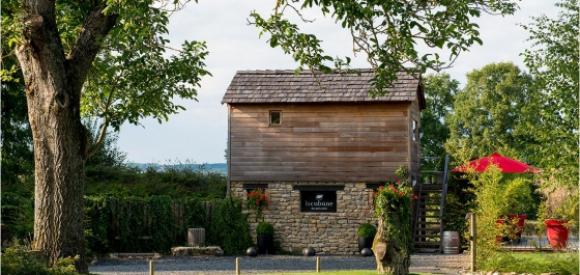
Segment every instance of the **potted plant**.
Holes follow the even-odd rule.
[[[360,251],[365,248],[371,248],[376,232],[376,228],[372,225],[368,223],[364,223],[360,225],[359,226],[357,230],[358,241],[358,245],[359,251]]]
[[[503,200],[506,206],[501,217],[497,219],[496,223],[502,232],[501,236],[496,237],[498,241],[515,241],[519,242],[525,226],[525,221],[527,218],[527,213],[531,212],[536,203],[533,198],[532,194],[533,190],[532,182],[527,178],[523,176],[519,176],[507,182],[505,186],[505,190]]]
[[[571,228],[577,228],[579,222],[574,218],[578,217],[578,206],[579,200],[577,187],[570,184],[571,180],[555,170],[556,171],[549,171],[547,176],[542,180],[540,192],[542,193],[544,199],[540,207],[539,216],[544,219],[544,223],[548,240],[553,249],[563,249],[567,247],[568,234]]]
[[[273,247],[274,242],[273,241],[274,231],[273,227],[270,223],[264,222],[260,222],[257,226],[256,230],[257,236],[257,245],[259,254],[272,254],[274,250]]]
[[[567,226],[568,221],[561,219],[545,219],[544,223],[546,227],[546,234],[551,247],[555,249],[563,249],[567,247],[568,233],[569,230]]]

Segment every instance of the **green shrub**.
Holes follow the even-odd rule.
[[[128,167],[121,167],[96,166],[94,167],[87,167],[86,171],[87,179],[87,195],[104,195],[134,197],[143,197],[165,195],[177,198],[198,197],[207,199],[220,198],[224,198],[226,193],[227,180],[225,175],[219,173],[208,171],[193,171],[185,169],[177,169],[177,168],[160,171],[149,169],[143,172],[137,169]]]
[[[484,259],[478,269],[486,271],[511,272],[519,273],[534,274],[548,273],[557,274],[578,274],[579,270],[578,268],[579,264],[578,255],[577,253],[551,253],[533,252],[529,253],[519,252],[510,253],[506,252],[501,252],[489,258]]]
[[[471,174],[471,181],[475,187],[474,191],[476,196],[476,207],[475,212],[477,216],[477,253],[478,259],[482,260],[487,258],[491,258],[496,252],[498,245],[496,242],[496,237],[501,235],[501,228],[498,228],[496,221],[501,216],[507,214],[508,210],[507,202],[504,195],[505,187],[502,181],[503,176],[499,168],[491,165],[484,173],[478,174]]]
[[[210,216],[209,227],[210,234],[206,237],[211,243],[220,245],[226,254],[236,254],[241,253],[248,247],[252,245],[251,238],[249,232],[249,225],[247,221],[247,215],[242,213],[242,206],[241,201],[231,198],[212,201],[214,206],[212,210],[212,215]]]
[[[34,204],[32,195],[29,196],[19,193],[7,191],[2,191],[1,197],[2,205],[1,203],[2,223],[2,240],[9,239],[7,240],[16,239],[23,239],[28,237],[32,234],[34,215]]]
[[[368,223],[364,223],[360,225],[359,226],[357,230],[357,235],[358,237],[367,238],[371,238],[375,236],[376,232],[376,228],[372,225]]]
[[[517,177],[513,179],[508,181],[505,186],[505,198],[507,205],[507,214],[531,214],[537,207],[537,203],[534,199],[532,194],[533,190],[532,182],[528,179],[523,177]]]
[[[78,274],[75,270],[75,259],[69,258],[60,259],[53,268],[48,268],[47,263],[39,256],[32,253],[26,248],[23,246],[17,245],[12,247],[6,248],[1,257],[1,274],[20,275],[74,275]]]
[[[229,199],[217,199],[209,201],[196,198],[187,198],[173,199],[167,196],[153,196],[144,198],[130,197],[94,197],[87,197],[85,210],[86,218],[86,234],[89,251],[99,254],[111,252],[151,252],[168,253],[172,246],[185,244],[187,228],[202,227],[206,229],[206,239],[209,245],[217,245],[223,248],[226,254],[233,254],[241,252],[251,244],[248,224],[246,220],[246,215],[242,213],[240,201]]]
[[[264,222],[260,222],[257,226],[256,231],[257,235],[268,235],[273,236],[274,232],[274,228],[273,227],[270,223]]]

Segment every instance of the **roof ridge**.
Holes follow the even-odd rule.
[[[237,69],[236,74],[295,74],[297,70],[291,69],[260,69],[258,70],[238,70]],[[373,72],[373,68],[350,68],[352,69],[336,70],[335,70],[329,74],[349,73],[356,72]],[[309,70],[302,70],[298,73],[301,74],[309,74],[312,72]],[[315,72],[317,72],[325,74],[319,70]]]

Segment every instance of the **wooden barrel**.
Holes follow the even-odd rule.
[[[443,234],[443,253],[446,254],[459,254],[460,252],[460,241],[458,232],[454,231],[444,231]]]
[[[188,239],[188,245],[193,247],[198,246],[205,246],[205,229],[203,228],[188,228],[187,241]]]

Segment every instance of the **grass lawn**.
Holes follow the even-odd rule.
[[[579,274],[579,253],[557,253],[535,252],[510,252],[512,253],[503,252],[481,263],[478,269],[488,271],[514,272],[521,273],[536,273],[534,274],[553,272],[561,274]]]
[[[375,275],[378,273],[374,270],[343,270],[341,271],[336,270],[332,271],[321,271],[320,273],[310,272],[286,272],[274,273],[271,275],[278,275],[282,274],[289,275],[312,275],[329,274],[358,275]],[[410,273],[410,275],[425,275],[429,273],[427,273]]]

